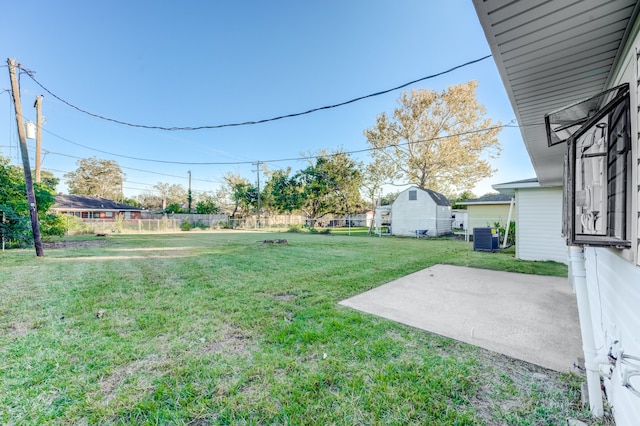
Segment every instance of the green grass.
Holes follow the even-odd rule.
[[[268,238],[287,238],[289,245],[260,244],[267,234],[222,232],[157,235],[111,235],[103,245],[46,249],[44,258],[36,258],[32,250],[12,250],[0,255],[0,423],[17,424],[68,423],[143,424],[389,424],[561,424],[568,416],[585,417],[578,405],[579,377],[549,371],[468,345],[336,305],[341,300],[439,262],[519,272],[567,276],[566,266],[550,262],[526,262],[513,259],[513,253],[474,253],[468,243],[441,239],[409,239],[301,234],[268,234]]]

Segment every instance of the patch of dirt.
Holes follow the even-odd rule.
[[[26,335],[29,329],[29,325],[23,322],[13,322],[9,324],[7,328],[14,334],[21,337]]]
[[[264,244],[277,244],[288,245],[288,240],[284,239],[269,239],[265,240],[260,241]]]
[[[100,388],[106,402],[108,402],[116,396],[118,389],[130,379],[135,376],[145,376],[157,372],[165,362],[161,360],[158,355],[151,355],[144,358],[119,367],[110,375],[100,380]],[[141,387],[141,382],[143,387],[151,388],[151,380],[148,378],[143,380],[139,380],[137,387]],[[145,382],[149,386],[144,386]]]
[[[203,353],[229,353],[242,355],[247,353],[249,351],[249,347],[252,341],[251,337],[245,334],[234,326],[226,326],[221,332],[218,338],[206,344],[203,349]]]
[[[216,423],[218,415],[214,413],[206,417],[196,419],[192,420],[188,423],[187,422],[187,426],[207,426]]]
[[[108,242],[104,239],[99,240],[95,240],[75,241],[67,241],[47,243],[43,243],[43,248],[51,249],[62,248],[92,247],[104,245]]]
[[[278,300],[287,301],[293,299],[294,299],[298,296],[296,294],[288,293],[283,293],[279,294],[275,294],[273,297]]]

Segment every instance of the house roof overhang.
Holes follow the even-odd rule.
[[[530,179],[516,181],[497,184],[492,185],[492,188],[500,193],[500,194],[512,196],[515,195],[515,190],[520,189],[541,188],[537,178],[532,178]]]
[[[519,124],[524,142],[541,186],[554,186],[562,184],[565,144],[548,147],[544,118],[546,114],[570,104],[593,96],[609,87],[614,77],[615,67],[630,36],[640,5],[634,0],[571,0],[533,1],[472,0]]]

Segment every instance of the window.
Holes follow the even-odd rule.
[[[417,199],[417,190],[411,190],[408,192],[409,200],[410,201],[418,200]]]
[[[627,232],[627,211],[630,203],[628,197],[630,181],[628,177],[631,171],[631,149],[629,99],[629,90],[627,85],[619,87],[615,97],[590,116],[578,130],[567,139],[568,157],[568,169],[565,178],[565,218],[568,243],[574,245],[610,246],[625,248],[631,246]]]

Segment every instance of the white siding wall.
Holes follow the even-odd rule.
[[[625,353],[640,357],[640,268],[619,256],[620,252],[612,249],[585,248],[587,280],[596,346],[607,352],[613,341],[618,340]],[[611,380],[605,380],[609,402],[612,404],[617,425],[638,425],[640,417],[640,398],[621,385],[620,376],[622,366],[618,363]],[[640,377],[631,382],[640,391]]]
[[[550,260],[567,264],[567,246],[561,235],[562,223],[562,188],[530,188],[517,190],[516,201],[517,218],[516,233],[516,257],[525,260],[546,261]]]
[[[437,236],[449,234],[452,232],[451,210],[451,206],[437,206],[436,209],[437,213],[436,219],[437,233],[430,235]]]
[[[614,340],[619,340],[625,353],[635,356],[640,356],[640,267],[636,265],[638,258],[636,250],[640,249],[640,245],[634,244],[631,250],[623,250],[600,248],[585,248],[588,290],[591,303],[591,314],[597,346],[601,346],[606,351]],[[618,364],[611,380],[605,380],[608,398],[618,426],[638,425],[640,417],[640,398],[621,385],[620,374],[622,367]],[[619,68],[613,86],[627,82],[634,88],[638,79],[638,73],[636,53],[640,47],[639,37],[637,36]],[[630,234],[632,242],[637,242],[640,222],[637,218],[639,205],[637,189],[632,187],[630,193],[632,198],[631,207],[627,212],[631,216],[629,222],[631,227]],[[633,148],[632,160],[633,174],[636,178],[630,181],[637,181],[639,140],[638,115],[631,113]],[[631,108],[633,112],[639,106],[637,90],[631,90]],[[632,382],[640,392],[640,378],[636,377]]]
[[[416,188],[411,188],[400,193],[392,205],[391,222],[392,234],[402,236],[415,236],[416,229],[428,229],[431,236],[435,236],[436,226],[436,204],[427,192],[421,190]],[[417,192],[417,200],[409,200],[409,191],[414,190]]]

